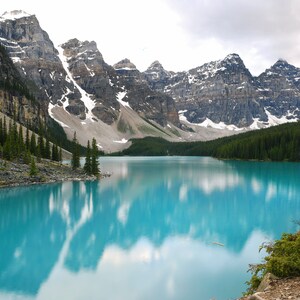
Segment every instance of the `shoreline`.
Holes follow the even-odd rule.
[[[30,166],[22,163],[23,162],[15,162],[7,161],[0,159],[0,190],[2,189],[18,187],[34,186],[35,185],[67,182],[74,181],[72,182],[81,181],[94,181],[109,177],[112,175],[108,173],[103,174],[100,172],[99,176],[92,175],[88,175],[84,173],[83,169],[79,168],[74,170],[68,165],[48,160],[43,160],[39,163],[35,163],[38,170],[38,174],[34,176],[29,176],[30,170]]]

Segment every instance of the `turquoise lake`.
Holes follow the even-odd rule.
[[[246,288],[245,281],[249,279],[248,264],[260,262],[264,254],[257,251],[262,243],[281,237],[282,232],[294,232],[300,228],[294,221],[300,219],[300,163],[276,163],[221,161],[210,158],[163,157],[151,158],[100,158],[102,172],[112,172],[112,177],[96,182],[70,182],[0,190],[0,299],[33,299],[92,300],[96,299],[113,300],[159,300],[170,299],[183,300],[236,299]]]

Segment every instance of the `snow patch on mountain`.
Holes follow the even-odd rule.
[[[219,129],[223,130],[226,129],[230,131],[241,131],[245,129],[246,128],[240,128],[232,124],[228,125],[223,122],[215,123],[211,120],[208,118],[207,118],[201,123],[190,123],[184,115],[184,113],[188,111],[186,110],[183,110],[179,111],[179,118],[182,122],[190,125],[203,127],[206,128],[210,128]]]
[[[117,143],[124,144],[128,142],[129,141],[124,138],[121,139],[123,140],[118,141],[114,141],[112,142]]]
[[[265,108],[265,113],[267,114],[268,118],[268,122],[269,126],[274,126],[286,123],[297,122],[298,120],[297,118],[293,117],[294,115],[292,113],[288,112],[288,114],[279,118],[273,115]]]
[[[60,46],[58,47],[59,57],[66,72],[69,78],[77,89],[78,89],[81,95],[81,99],[84,103],[85,107],[89,110],[88,111],[86,114],[86,118],[91,120],[92,122],[95,117],[92,112],[92,110],[95,106],[95,104],[94,100],[92,100],[89,94],[85,91],[77,84],[70,71],[69,70],[69,65],[67,59],[64,55],[63,53],[64,49]]]
[[[0,19],[7,20],[14,20],[19,19],[25,17],[31,17],[32,15],[22,10],[14,10],[12,11],[6,11],[0,18]]]
[[[127,93],[127,91],[122,91],[124,92],[119,92],[117,95],[117,100],[122,106],[127,107],[131,109],[132,109],[128,102],[123,101],[123,100]]]
[[[49,101],[48,110],[49,116],[53,119],[63,127],[67,128],[71,128],[70,127],[61,121],[55,118],[54,113],[53,115],[52,109],[54,109],[54,108],[59,106],[55,105],[54,105],[50,102]]]
[[[207,128],[224,129],[226,129],[232,131],[241,131],[245,128],[240,128],[232,124],[228,125],[227,125],[223,122],[215,123],[211,120],[208,118],[207,118],[201,123],[196,125],[201,126]]]

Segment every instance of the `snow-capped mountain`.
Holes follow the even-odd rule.
[[[300,84],[299,69],[281,60],[257,78],[252,76],[240,57],[236,54],[230,54],[222,60],[214,61],[188,71],[176,73],[167,72],[159,63],[155,62],[143,73],[152,88],[168,94],[174,99],[182,121],[207,127],[239,129],[246,127],[254,129],[299,119],[300,115],[298,111],[299,103],[299,92]]]

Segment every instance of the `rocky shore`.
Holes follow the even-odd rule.
[[[30,165],[27,165],[20,162],[15,162],[5,161],[0,158],[0,188],[6,187],[21,186],[37,184],[71,181],[99,180],[101,178],[109,176],[109,174],[101,174],[100,176],[86,175],[82,169],[73,170],[70,166],[56,162],[51,161],[47,160],[43,160],[39,163],[36,163],[37,171],[37,175],[33,176],[30,176]]]
[[[260,285],[255,294],[244,297],[238,300],[300,300],[300,277],[286,278],[277,278],[271,274],[267,274],[264,278]]]

